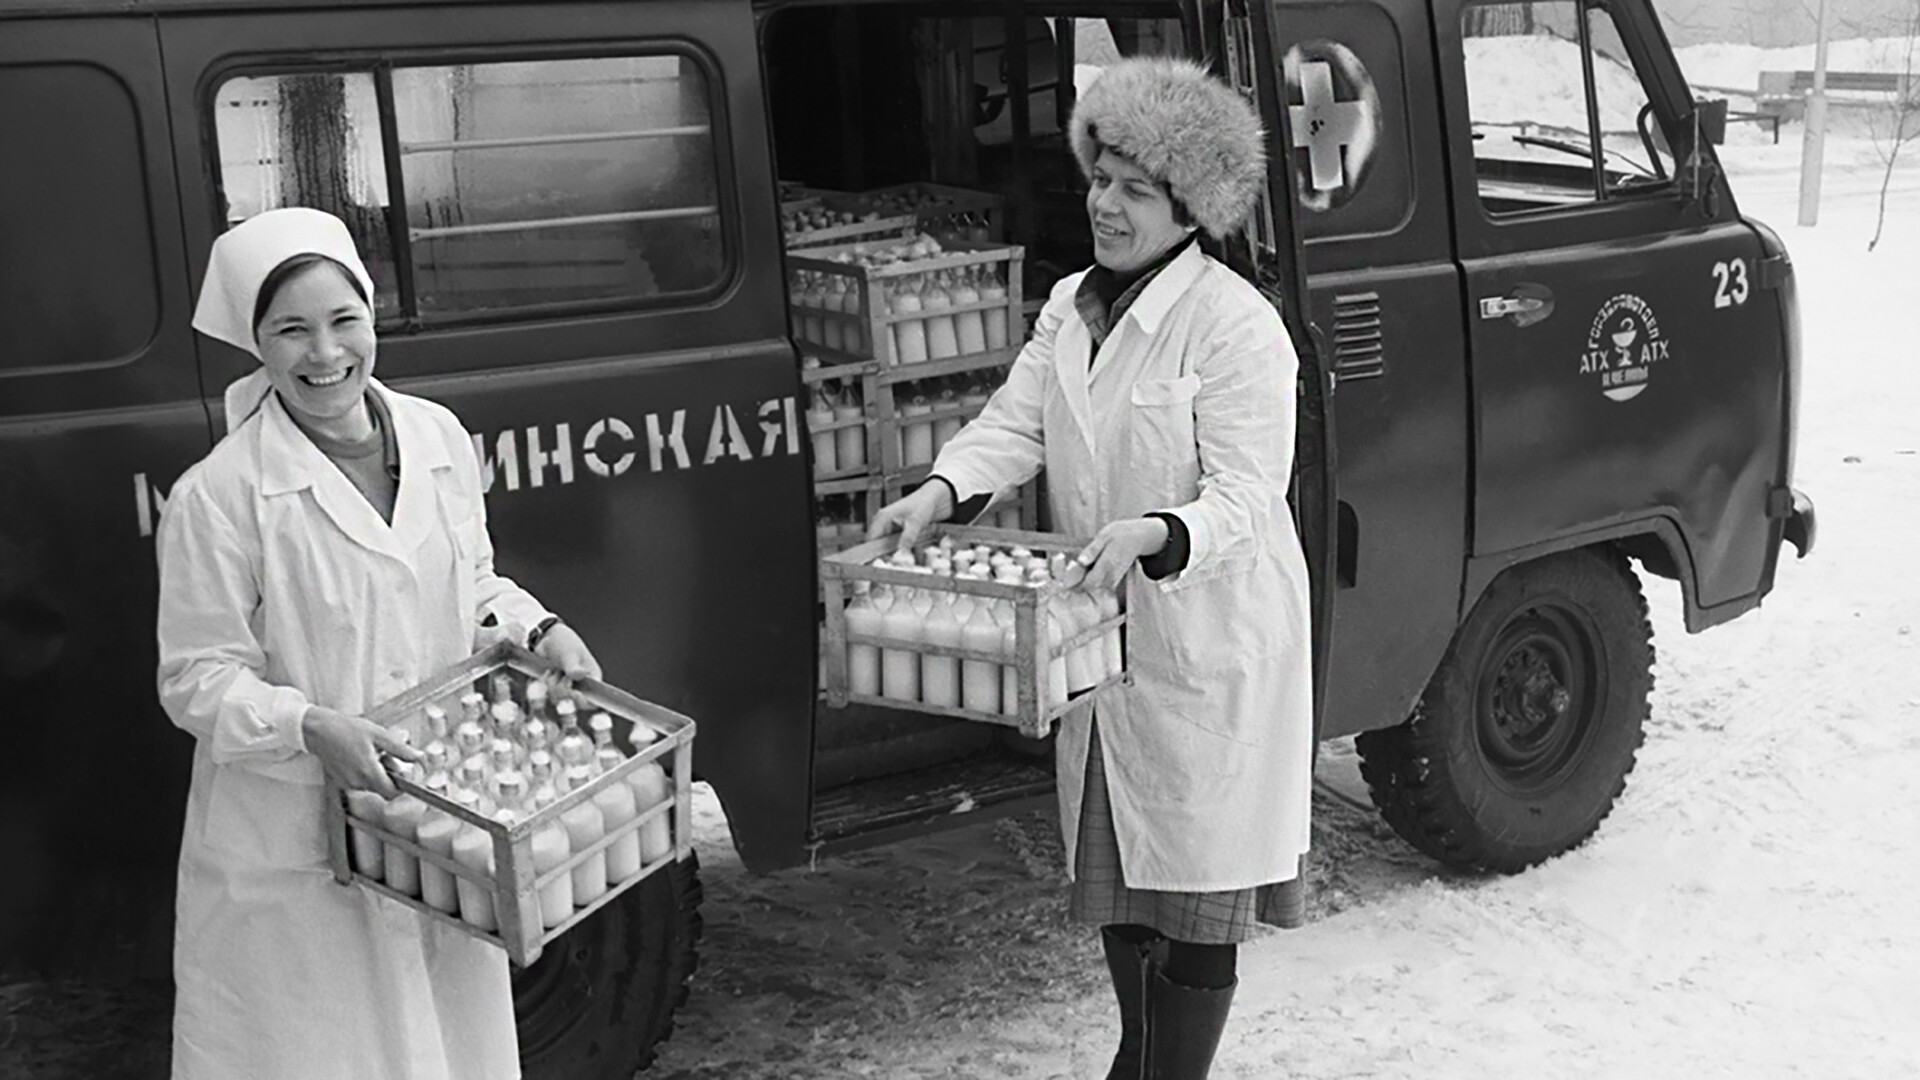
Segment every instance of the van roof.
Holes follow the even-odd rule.
[[[395,6],[396,0],[0,0],[0,19],[43,17],[136,17],[185,12],[325,10]],[[757,9],[815,6],[837,3],[881,4],[890,3],[957,9],[977,7],[1004,10],[1010,4],[1025,9],[1030,16],[1065,14],[1088,8],[1090,0],[941,0],[743,0]],[[1099,7],[1120,13],[1160,16],[1179,5],[1182,0],[1099,0]],[[569,0],[403,0],[408,5],[536,4],[573,2]],[[742,0],[651,0],[655,2],[700,3],[728,3]],[[648,0],[622,0],[630,3]]]
[[[0,19],[39,17],[138,17],[180,12],[334,10],[362,7],[395,6],[395,0],[0,0]],[[405,0],[406,5],[466,5],[516,3],[525,4],[560,3],[567,0]],[[679,3],[714,3],[728,0],[673,0]]]

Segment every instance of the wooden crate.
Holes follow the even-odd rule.
[[[1022,343],[1022,267],[1024,248],[1015,245],[955,241],[943,243],[940,253],[920,259],[905,259],[880,266],[867,266],[846,260],[872,253],[877,244],[838,244],[789,254],[788,269],[823,279],[838,278],[856,298],[853,311],[804,304],[798,295],[790,295],[796,326],[814,319],[837,324],[843,344],[837,348],[822,341],[809,341],[804,347],[830,369],[875,360],[883,370],[901,369],[900,379],[916,379],[1010,363]],[[1007,294],[1004,298],[948,307],[942,313],[953,315],[972,311],[1000,313],[1009,332],[1005,346],[943,359],[903,363],[895,353],[893,332],[896,325],[927,320],[926,313],[895,315],[885,301],[903,279],[915,279],[928,274],[983,265],[995,267]],[[854,345],[846,346],[850,326]]]
[[[630,756],[619,765],[511,826],[474,812],[410,779],[396,779],[396,786],[437,810],[484,831],[492,841],[493,873],[474,870],[387,830],[382,823],[353,816],[347,811],[346,794],[329,780],[325,802],[331,867],[338,883],[352,883],[409,906],[504,950],[515,965],[531,965],[549,944],[644,879],[692,853],[691,799],[693,720],[596,680],[575,680],[572,692],[585,720],[595,710],[612,717],[614,742]],[[528,681],[558,674],[549,663],[513,643],[502,642],[442,671],[367,713],[376,724],[408,731],[413,746],[424,747],[430,736],[421,710],[436,703],[458,718],[458,697],[471,690],[483,691],[494,672],[509,672],[518,692]],[[543,872],[536,869],[533,850],[534,833],[556,824],[565,812],[657,761],[669,773],[670,795],[592,845],[570,853],[563,862]],[[351,854],[355,832],[393,847],[486,891],[497,928],[489,931],[356,870]],[[665,814],[672,843],[667,854],[643,862],[638,872],[619,882],[609,881],[607,891],[551,928],[543,925],[541,890]],[[647,728],[659,738],[635,754],[635,728]]]
[[[970,421],[984,408],[984,399],[937,405],[925,415],[908,415],[898,389],[921,378],[915,365],[890,373],[879,371],[877,360],[827,367],[810,364],[802,369],[803,383],[810,387],[823,382],[852,383],[863,394],[859,415],[817,420],[810,409],[805,415],[810,439],[837,436],[856,426],[860,427],[864,464],[812,472],[815,497],[853,494],[863,498],[867,516],[925,480],[931,471],[931,463],[905,464],[902,440],[909,426],[951,419]],[[1038,528],[1037,484],[1028,484],[995,500],[1012,506],[1019,528]],[[934,444],[935,458],[940,444]]]
[[[991,242],[1004,240],[1006,228],[1004,199],[996,194],[926,181],[915,181],[871,190],[854,195],[836,195],[825,197],[828,205],[878,209],[885,213],[912,213],[922,230],[946,238]]]
[[[786,219],[783,207],[783,245],[789,251],[884,240],[912,234],[918,229],[916,219],[911,215],[870,215],[859,220],[833,225],[788,230],[785,226]]]
[[[1041,587],[944,577],[925,572],[873,564],[894,551],[898,540],[889,537],[856,546],[821,559],[821,574],[826,620],[823,655],[827,702],[837,708],[854,702],[1014,727],[1030,737],[1044,737],[1057,719],[1087,708],[1130,678],[1125,671],[1108,672],[1089,689],[1065,700],[1048,700],[1048,667],[1054,659],[1119,631],[1128,618],[1124,612],[1084,627],[1051,649],[1046,638],[1047,604],[1065,588],[1057,582]],[[910,650],[920,654],[1008,665],[1008,657],[995,653],[852,632],[845,614],[852,582],[861,582],[959,593],[1013,604],[1016,643],[1011,665],[1016,671],[1017,701],[1014,710],[995,713],[856,692],[851,685],[849,647],[856,646]],[[943,536],[968,545],[982,543],[998,547],[1021,546],[1040,554],[1077,554],[1086,544],[1056,534],[937,524],[922,541],[935,544]]]

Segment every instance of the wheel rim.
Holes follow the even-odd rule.
[[[1605,674],[1598,647],[1599,632],[1585,612],[1564,602],[1547,600],[1513,614],[1503,626],[1485,657],[1478,682],[1476,707],[1477,731],[1483,761],[1497,781],[1519,795],[1550,789],[1576,765],[1590,742],[1603,703]]]

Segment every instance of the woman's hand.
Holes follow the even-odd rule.
[[[320,706],[309,706],[302,720],[302,736],[307,750],[320,759],[327,773],[347,790],[368,790],[387,798],[393,798],[398,792],[380,757],[384,754],[412,762],[421,762],[425,757],[420,751],[401,742],[387,729],[366,719]]]
[[[868,540],[877,539],[896,529],[900,531],[899,550],[910,549],[932,523],[950,518],[954,508],[951,489],[946,482],[929,479],[912,493],[883,507],[875,513],[868,530]]]
[[[568,679],[588,678],[599,681],[602,677],[602,668],[579,634],[564,622],[557,622],[550,627],[542,637],[534,651],[538,655],[559,667]]]
[[[1114,590],[1125,575],[1139,559],[1159,553],[1169,541],[1168,525],[1158,518],[1142,517],[1113,522],[1102,528],[1093,539],[1066,567],[1062,580],[1064,584],[1090,592]]]

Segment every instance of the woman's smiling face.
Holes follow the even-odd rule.
[[[330,261],[320,261],[296,271],[281,284],[256,327],[256,341],[270,380],[287,407],[310,421],[321,422],[342,418],[362,403],[374,367],[375,339],[370,310],[341,268]]]
[[[1096,262],[1116,272],[1125,273],[1144,267],[1191,234],[1192,228],[1176,221],[1174,202],[1165,187],[1130,160],[1109,149],[1102,149],[1092,168],[1087,207],[1093,232]]]

